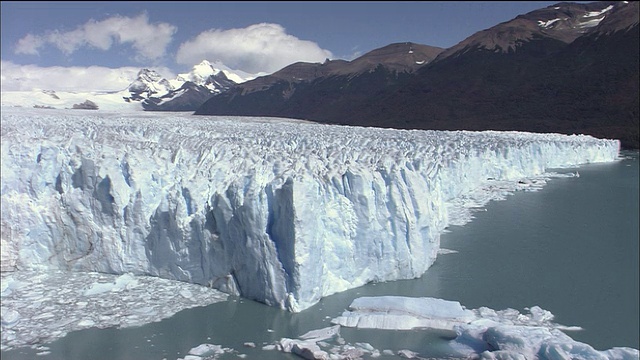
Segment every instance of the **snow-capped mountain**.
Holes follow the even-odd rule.
[[[206,115],[269,116],[304,119],[325,123],[392,128],[446,130],[512,130],[536,132],[582,133],[600,137],[621,139],[625,147],[636,148],[640,147],[638,110],[640,94],[638,77],[639,61],[638,2],[606,2],[587,3],[564,2],[530,12],[471,35],[459,44],[440,52],[430,51],[434,59],[424,56],[416,57],[417,46],[413,45],[414,55],[404,43],[379,49],[351,62],[330,61],[325,64],[297,63],[268,76],[243,83],[208,100],[194,113]],[[405,65],[414,60],[414,71],[395,71],[394,66]],[[355,63],[365,64],[370,71],[351,72]],[[376,53],[388,56],[370,56]]]
[[[139,71],[126,88],[118,91],[91,91],[81,92],[59,91],[55,89],[37,89],[30,91],[2,91],[2,106],[13,107],[32,107],[46,109],[54,108],[61,109],[73,109],[75,104],[79,106],[87,101],[96,104],[96,109],[114,111],[166,110],[183,111],[193,111],[213,94],[220,93],[238,84],[264,74],[250,74],[242,71],[230,69],[220,62],[211,63],[205,60],[199,64],[195,65],[190,72],[180,74],[173,78],[166,78],[157,71],[149,68],[144,68]]]
[[[229,68],[220,61],[215,61],[213,64],[207,60],[203,60],[200,64],[195,65],[190,72],[177,75],[176,79],[171,81],[175,88],[179,88],[185,82],[189,81],[199,85],[207,86],[211,91],[216,91],[217,87],[208,85],[212,78],[218,77],[227,79],[237,84],[245,82],[266,74],[251,74],[238,70],[233,70]]]
[[[589,137],[511,132],[437,132],[320,125],[273,118],[202,118],[197,121],[174,113],[128,114],[75,110],[2,109],[2,174],[1,181],[2,271],[31,268],[145,274],[206,285],[293,311],[305,310],[325,296],[376,281],[417,278],[435,261],[442,231],[451,224],[462,224],[470,219],[470,209],[515,190],[544,185],[545,169],[616,160],[620,142]]]
[[[205,60],[199,64],[195,65],[190,72],[177,75],[175,79],[169,80],[163,77],[154,70],[143,69],[139,72],[137,77],[127,89],[131,95],[124,97],[125,101],[139,101],[145,110],[164,111],[193,111],[212,96],[228,90],[238,84],[252,79],[257,76],[240,71],[233,71],[220,62],[213,64]]]
[[[599,25],[616,24],[616,30],[624,30],[634,25],[633,6],[627,2],[611,2],[602,1],[585,4],[565,2],[533,11],[474,34],[456,45],[448,49],[438,56],[438,61],[455,54],[459,54],[478,48],[506,53],[510,51],[515,51],[526,43],[547,38],[557,40],[567,44],[586,34],[603,31]],[[635,25],[638,25],[637,6],[635,6],[636,10],[635,19]],[[615,18],[624,18],[623,23],[618,22]]]
[[[153,70],[144,68],[139,72],[136,79],[131,83],[127,89],[131,93],[131,97],[126,100],[143,100],[151,97],[164,95],[176,89],[167,79],[163,78],[160,74]]]

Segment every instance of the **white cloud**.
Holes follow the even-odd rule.
[[[134,18],[119,16],[114,16],[101,21],[91,20],[72,31],[62,32],[56,30],[50,31],[43,35],[28,34],[17,42],[15,53],[37,55],[39,49],[48,44],[55,46],[65,54],[70,55],[82,47],[88,46],[102,50],[109,50],[114,43],[129,44],[136,50],[135,59],[141,61],[156,60],[163,56],[177,28],[171,24],[165,23],[151,24],[145,12]]]
[[[7,61],[0,61],[1,91],[30,91],[34,89],[87,92],[96,91],[115,91],[125,89],[135,78],[140,69],[135,67],[110,68],[97,66],[83,67],[41,67],[34,65],[20,65]],[[176,75],[166,68],[152,68],[169,80]]]
[[[316,43],[311,41],[301,40],[294,36],[287,34],[285,29],[281,25],[268,23],[260,23],[240,29],[231,29],[227,30],[213,29],[203,32],[194,38],[180,45],[175,60],[180,64],[190,65],[198,63],[205,59],[212,61],[219,60],[230,68],[237,69],[251,73],[258,73],[263,72],[272,73],[292,63],[300,61],[307,62],[322,62],[327,58],[332,58],[332,53],[319,47]]]

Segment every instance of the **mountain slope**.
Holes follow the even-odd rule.
[[[525,14],[472,35],[454,47],[438,52],[437,57],[414,69],[398,72],[386,60],[369,62],[368,72],[354,72],[355,64],[368,63],[360,58],[351,62],[316,64],[294,64],[278,73],[239,85],[237,89],[214,96],[197,110],[196,114],[287,116],[323,122],[353,125],[424,129],[515,130],[539,132],[582,133],[621,139],[625,147],[638,148],[638,38],[638,2],[595,2],[590,4],[561,3]],[[384,53],[383,48],[371,53]],[[290,73],[301,75],[296,80]]]
[[[255,79],[239,85],[234,89],[220,94],[211,99],[196,111],[196,114],[212,114],[255,115],[301,117],[315,117],[319,107],[341,104],[341,98],[346,94],[353,97],[361,97],[372,96],[383,86],[394,84],[432,61],[444,49],[413,43],[397,43],[374,50],[350,62],[342,60],[330,61],[323,63],[295,63],[273,74]]]

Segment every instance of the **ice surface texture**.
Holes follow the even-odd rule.
[[[196,117],[171,114],[119,114],[102,112],[22,109],[2,109],[2,176],[1,183],[2,269],[54,269],[150,275],[202,284],[297,312],[315,304],[321,297],[371,282],[420,277],[436,259],[441,232],[460,215],[449,208],[459,199],[490,187],[493,181],[517,181],[544,173],[546,169],[617,160],[620,142],[578,135],[534,134],[515,132],[463,132],[415,131],[318,125],[273,118]]]

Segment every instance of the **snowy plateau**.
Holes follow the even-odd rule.
[[[543,183],[549,169],[618,160],[619,142],[580,135],[537,134],[514,132],[464,132],[415,131],[319,125],[287,119],[265,118],[207,117],[152,113],[123,114],[82,110],[10,109],[2,110],[2,176],[1,181],[2,271],[27,270],[63,270],[152,276],[204,285],[295,312],[308,308],[327,295],[374,282],[420,277],[433,263],[439,251],[440,234],[450,225],[470,221],[471,210],[516,189]]]

